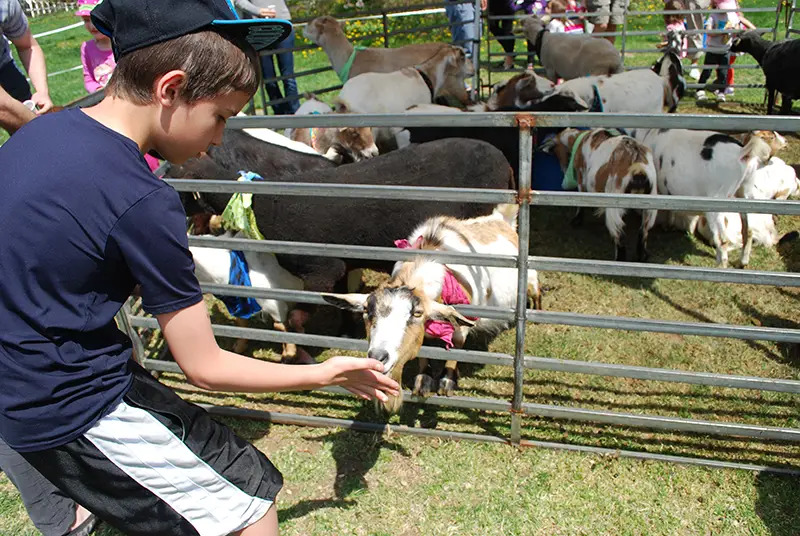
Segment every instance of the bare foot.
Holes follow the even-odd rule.
[[[81,505],[76,505],[75,520],[73,524],[71,525],[69,530],[71,531],[75,529],[89,517],[93,514]]]

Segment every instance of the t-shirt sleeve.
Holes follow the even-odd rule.
[[[6,2],[7,6],[7,16],[2,20],[0,20],[0,29],[4,35],[10,39],[15,39],[21,37],[28,29],[28,24],[27,19],[18,0],[14,0]]]
[[[142,304],[145,311],[151,314],[160,314],[172,312],[185,308],[202,300],[202,293],[194,271],[193,257],[188,247],[185,214],[178,195],[172,188],[164,186],[145,196],[123,214],[112,230],[107,248],[115,248],[127,265],[134,280],[141,285]]]

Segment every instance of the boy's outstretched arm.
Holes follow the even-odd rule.
[[[341,356],[334,357],[315,365],[287,365],[257,360],[223,350],[216,344],[205,303],[200,302],[175,312],[156,315],[157,319],[174,358],[192,384],[205,389],[218,391],[267,392],[305,390],[331,385],[338,385],[363,398],[377,398],[385,402],[387,392],[395,395],[399,394],[400,385],[382,373],[384,364],[371,359]]]

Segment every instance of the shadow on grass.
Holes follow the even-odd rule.
[[[762,313],[750,304],[742,302],[738,297],[734,297],[734,304],[745,314],[756,320],[759,326],[765,326],[777,328],[795,329],[800,329],[800,323],[785,317],[769,314]],[[769,351],[761,345],[753,341],[749,341],[753,347],[761,349],[767,354],[780,363],[787,364],[796,368],[800,368],[800,352],[798,343],[778,343],[779,355]],[[787,316],[792,314],[792,312],[787,312]]]
[[[771,535],[776,536],[797,536],[800,525],[800,509],[798,509],[797,498],[800,494],[800,478],[796,477],[777,475],[763,473],[758,475],[756,482],[758,496],[755,507],[756,513],[761,519]]]
[[[718,437],[688,432],[661,432],[647,429],[621,428],[610,425],[594,424],[591,428],[572,423],[557,422],[544,419],[537,419],[534,427],[527,423],[522,436],[529,440],[552,441],[569,445],[591,446],[711,460],[716,460],[789,469],[800,472],[800,454],[794,449],[795,443],[774,441],[764,442],[754,438],[737,438]]]
[[[279,512],[279,519],[281,523],[304,516],[314,511],[325,508],[345,509],[355,505],[357,500],[350,496],[369,487],[365,477],[376,463],[382,449],[394,450],[404,456],[410,456],[406,450],[381,434],[360,432],[345,429],[335,431],[314,440],[331,444],[331,452],[336,464],[336,473],[334,485],[334,497],[327,499],[318,499],[302,501]],[[374,410],[370,405],[365,405],[353,419],[357,421],[375,421]]]

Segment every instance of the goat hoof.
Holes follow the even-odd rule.
[[[438,394],[444,396],[453,396],[456,386],[456,382],[449,378],[444,377],[440,379],[439,385],[439,389]]]
[[[242,354],[247,350],[248,342],[250,342],[246,339],[237,339],[233,347],[232,351],[233,353]]]
[[[413,393],[414,395],[424,397],[430,396],[434,392],[435,386],[433,378],[426,374],[419,374],[415,377]]]

